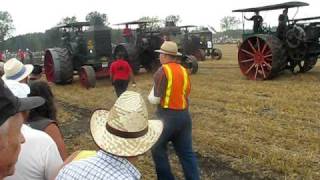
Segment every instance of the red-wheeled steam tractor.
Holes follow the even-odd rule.
[[[245,19],[253,21],[253,31],[247,32],[244,29],[243,41],[239,47],[238,54],[238,61],[241,71],[248,79],[255,80],[263,80],[270,79],[276,76],[281,72],[287,69],[295,73],[303,73],[311,70],[317,62],[318,56],[320,53],[320,44],[319,40],[320,36],[320,22],[318,21],[320,17],[314,17],[295,19],[288,19],[288,9],[297,8],[310,5],[306,3],[294,1],[285,3],[259,7],[235,10],[232,12],[243,12],[241,13],[251,12],[256,13],[250,19],[246,18]],[[272,10],[283,10],[278,19],[278,26],[275,28],[266,27],[263,22],[263,19],[259,12],[264,11],[269,11]]]

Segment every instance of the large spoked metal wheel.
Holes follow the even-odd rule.
[[[47,49],[45,52],[44,61],[44,65],[45,73],[46,77],[49,82],[53,82],[59,84],[67,84],[72,82],[73,78],[73,66],[71,58],[67,49],[63,48],[53,48],[51,49]]]
[[[260,35],[258,36],[252,36],[244,40],[242,44],[240,45],[238,55],[238,62],[241,70],[244,75],[248,78],[252,80],[264,80],[272,78],[285,68],[286,64],[286,53],[282,43],[277,37],[270,35]]]
[[[94,88],[96,84],[96,81],[95,72],[92,66],[88,66],[86,65],[81,67],[79,73],[80,81],[82,86],[88,89],[90,88]]]
[[[211,55],[212,59],[216,60],[220,60],[222,57],[222,51],[219,49],[214,48],[213,50],[212,48],[212,52]]]

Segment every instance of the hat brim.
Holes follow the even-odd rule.
[[[5,73],[2,77],[2,80],[6,81],[7,80],[11,80],[20,81],[28,77],[32,72],[34,67],[32,66],[34,65],[27,64],[25,65],[24,65],[26,69],[26,70],[20,77],[13,79],[7,79],[6,75]]]
[[[45,102],[44,98],[35,96],[34,97],[20,98],[18,98],[18,112],[21,112],[28,111],[35,108],[40,106],[44,104]]]
[[[168,52],[161,50],[155,50],[155,52],[162,53],[162,54],[166,54],[174,56],[181,56],[183,55],[179,52],[176,53],[176,54]]]
[[[143,154],[149,150],[156,142],[160,136],[162,132],[163,128],[163,123],[159,120],[148,120],[148,132],[144,136],[137,138],[124,138],[116,136],[108,132],[106,128],[106,124],[108,121],[109,112],[105,110],[98,110],[93,113],[90,122],[90,128],[92,136],[97,145],[103,150],[107,152],[118,156],[127,157],[137,156]]]

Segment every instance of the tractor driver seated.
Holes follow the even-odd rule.
[[[253,31],[254,33],[258,33],[262,32],[262,28],[263,20],[262,16],[259,13],[259,11],[256,11],[255,14],[256,15],[254,15],[250,18],[248,18],[244,16],[245,19],[251,21],[253,21]]]

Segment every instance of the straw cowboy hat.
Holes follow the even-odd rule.
[[[166,41],[161,45],[160,50],[155,50],[155,52],[159,52],[159,53],[171,55],[176,56],[181,56],[183,55],[179,52],[178,51],[178,47],[176,43],[172,41]]]
[[[33,65],[29,64],[25,65],[15,58],[13,58],[9,60],[4,64],[4,74],[2,77],[3,80],[11,80],[20,81],[24,79],[31,73],[33,69]]]
[[[117,100],[109,112],[106,110],[96,110],[91,117],[90,126],[92,136],[97,145],[103,150],[107,152],[118,156],[127,157],[141,155],[150,149],[158,139],[161,134],[164,126],[160,120],[148,120],[148,112],[144,100],[140,94],[132,91],[125,91]]]

